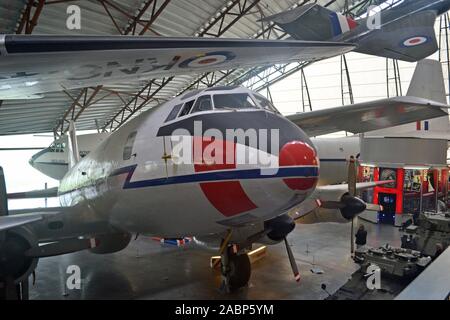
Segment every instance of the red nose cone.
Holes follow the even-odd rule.
[[[317,156],[315,151],[312,147],[305,143],[300,141],[293,141],[283,146],[280,152],[279,159],[279,163],[280,167],[307,166],[318,166],[318,161]],[[283,180],[288,187],[293,190],[299,190],[303,191],[308,190],[312,188],[316,185],[317,181],[317,177],[300,177],[296,178],[289,178]]]

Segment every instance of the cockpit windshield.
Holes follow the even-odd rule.
[[[254,94],[255,98],[260,105],[266,110],[271,111],[276,113],[280,113],[271,102],[267,99],[259,95]]]
[[[245,93],[235,93],[231,94],[217,94],[213,96],[214,104],[215,109],[240,109],[257,108],[257,106],[249,94]]]
[[[52,143],[49,148],[50,152],[64,152],[66,145],[64,142],[56,142],[56,141]]]

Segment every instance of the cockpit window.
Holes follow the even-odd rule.
[[[179,104],[175,106],[174,106],[172,110],[169,114],[165,121],[166,122],[170,121],[176,118],[177,115],[179,111],[183,105],[184,104]]]
[[[246,93],[236,93],[232,94],[222,94],[214,95],[214,105],[216,109],[238,109],[257,108],[256,104],[250,96]]]
[[[50,145],[49,150],[50,148],[50,152],[56,152],[60,153],[64,152],[65,147],[66,147],[65,143],[55,142],[54,142]]]
[[[180,114],[179,113],[179,117],[185,116],[185,115],[189,114],[190,111],[193,105],[195,100],[190,100],[192,101],[189,101],[185,103],[183,108]]]
[[[132,155],[132,151],[134,143],[137,133],[136,131],[132,132],[131,132],[127,138],[127,140],[124,147],[123,154],[123,160],[128,160],[130,159]]]
[[[267,99],[263,97],[258,95],[254,95],[258,103],[265,109],[269,111],[275,112],[276,113],[280,113],[271,102]]]
[[[191,113],[194,113],[199,112],[212,110],[212,106],[211,97],[208,95],[204,96],[202,96],[197,99],[195,104],[193,108]]]

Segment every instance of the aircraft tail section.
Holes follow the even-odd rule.
[[[79,153],[78,144],[76,136],[76,132],[75,125],[74,121],[70,121],[68,135],[69,156],[69,168],[71,168],[75,166],[79,161]]]
[[[447,104],[447,101],[444,82],[442,66],[440,62],[435,60],[428,60],[419,61],[410,84],[407,94],[407,96],[417,97],[431,100],[445,104]]]
[[[8,206],[6,188],[6,183],[3,169],[0,165],[0,216],[7,216],[8,214]]]
[[[317,4],[308,4],[262,19],[262,21],[271,21],[278,25],[296,40],[324,41],[331,40],[334,38],[350,31],[357,27],[357,23],[352,19],[330,10]]]

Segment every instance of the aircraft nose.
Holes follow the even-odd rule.
[[[34,165],[36,161],[39,157],[47,152],[48,152],[48,148],[44,149],[40,151],[33,155],[32,156],[29,160],[29,164],[34,167]]]
[[[318,170],[319,162],[316,150],[309,144],[303,141],[293,141],[288,143],[287,143],[281,148],[279,156],[279,163],[280,167],[290,167],[298,169],[295,178],[289,178],[283,179],[284,183],[291,189],[297,191],[305,191],[313,188],[316,186],[318,179]]]

